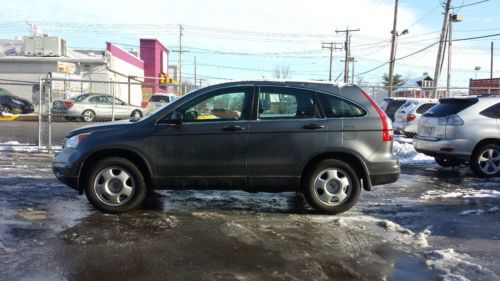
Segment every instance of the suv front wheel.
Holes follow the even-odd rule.
[[[89,201],[98,209],[104,212],[115,213],[120,213],[129,211],[138,208],[144,200],[147,192],[147,189],[144,178],[141,172],[133,163],[126,159],[117,157],[110,157],[99,161],[90,171],[87,183],[85,187],[85,193]]]
[[[498,176],[500,176],[500,146],[493,144],[487,144],[475,150],[471,157],[471,168],[477,176],[488,178]]]
[[[336,214],[344,212],[350,209],[356,203],[359,198],[361,189],[360,186],[360,180],[352,168],[346,162],[332,159],[320,161],[311,171],[306,179],[304,189],[304,195],[311,206],[317,210],[331,214]]]

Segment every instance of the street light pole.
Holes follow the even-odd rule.
[[[447,77],[447,90],[446,92],[449,97],[450,95],[450,88],[451,78],[452,48],[452,41],[453,43],[452,36],[452,30],[453,22],[458,22],[462,21],[462,17],[456,14],[450,14],[449,17],[448,38],[448,56]]]

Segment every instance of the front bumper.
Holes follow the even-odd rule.
[[[70,187],[76,190],[80,191],[79,180],[81,163],[83,162],[83,158],[79,151],[73,148],[63,150],[54,157],[52,164],[52,169],[54,174],[58,180]]]

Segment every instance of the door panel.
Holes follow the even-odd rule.
[[[155,165],[160,185],[166,187],[189,188],[242,188],[246,183],[246,147],[249,124],[246,103],[250,100],[253,88],[249,87],[239,87],[219,90],[205,94],[191,102],[179,106],[175,111],[181,113],[185,119],[182,125],[164,124],[157,124],[155,143]],[[170,114],[166,119],[172,118]]]
[[[297,188],[302,167],[306,161],[325,146],[327,126],[325,119],[321,117],[314,93],[308,91],[278,87],[261,87],[258,95],[256,120],[251,121],[248,142],[248,150],[247,159],[249,182],[251,188],[262,190],[270,189],[293,190]]]

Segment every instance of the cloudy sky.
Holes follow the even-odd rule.
[[[287,65],[290,69],[291,77],[297,79],[328,79],[328,51],[321,49],[321,42],[343,42],[345,35],[334,32],[347,27],[361,30],[352,34],[352,54],[357,61],[355,68],[356,82],[361,77],[366,83],[379,84],[383,73],[388,73],[388,64],[373,71],[368,71],[388,61],[390,48],[390,32],[392,28],[394,0],[352,0],[348,1],[314,0],[305,1],[263,0],[242,1],[230,0],[167,0],[117,1],[89,0],[85,1],[25,0],[22,5],[15,1],[2,0],[0,12],[0,38],[5,39],[28,35],[26,22],[34,23],[50,35],[64,37],[72,48],[103,49],[106,41],[119,44],[126,49],[137,48],[140,38],[159,38],[171,51],[170,64],[178,64],[179,24],[184,26],[183,70],[185,78],[191,78],[194,72],[194,57],[196,56],[198,77],[209,83],[219,79],[242,79],[272,77],[272,70],[277,65]],[[443,9],[439,0],[400,0],[398,31],[408,29],[410,33],[399,38],[397,57],[402,57],[422,49],[438,41],[442,22]],[[500,33],[500,1],[492,0],[476,5],[458,8],[482,0],[453,0],[454,11],[464,16],[464,21],[453,25],[454,38],[466,38]],[[481,70],[477,72],[478,78],[489,78],[489,54],[490,42],[494,42],[500,50],[500,36],[484,39],[455,42],[453,52],[452,83],[462,87],[475,75],[474,66],[480,66]],[[396,63],[396,72],[406,77],[414,77],[426,72],[433,73],[438,47],[432,47]],[[335,53],[333,77],[342,76],[343,67],[341,50]],[[496,51],[494,76],[500,77],[500,52]]]

